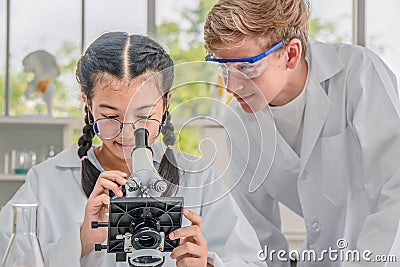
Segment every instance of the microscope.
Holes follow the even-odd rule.
[[[167,190],[167,182],[158,173],[153,164],[153,153],[151,149],[148,145],[148,138],[149,132],[144,128],[139,128],[134,131],[135,139],[135,147],[132,152],[132,173],[123,189],[124,196],[120,198],[113,197],[110,191],[109,222],[102,222],[92,221],[92,228],[104,227],[108,227],[108,234],[107,245],[95,244],[95,251],[100,251],[105,248],[108,253],[116,253],[116,262],[125,262],[128,257],[128,262],[131,267],[146,266],[156,267],[161,266],[165,262],[165,257],[162,252],[171,252],[175,247],[179,245],[179,240],[170,240],[168,236],[173,231],[181,227],[183,206],[183,197],[165,197],[161,194]]]

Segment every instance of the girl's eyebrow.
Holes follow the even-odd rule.
[[[98,105],[100,106],[98,107],[105,108],[106,108],[117,111],[120,110],[117,107],[109,105],[110,104],[103,103]],[[135,111],[141,110],[147,108],[151,107],[155,107],[157,105],[155,104],[148,104],[135,108]]]
[[[112,106],[105,103],[101,103],[103,104],[99,104],[99,107],[111,109],[116,111],[119,109],[116,107]]]
[[[135,112],[136,111],[147,108],[151,107],[155,107],[157,105],[155,104],[149,104],[145,105],[135,108]]]

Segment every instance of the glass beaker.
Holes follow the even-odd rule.
[[[13,171],[14,174],[27,174],[30,164],[29,153],[25,151],[21,150],[12,150],[11,159],[12,157],[11,162],[12,166],[11,167]]]
[[[45,265],[43,256],[37,234],[37,212],[38,204],[13,204],[13,231],[9,243],[2,261],[1,267],[44,267]]]

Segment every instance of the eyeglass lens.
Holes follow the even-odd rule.
[[[266,70],[267,66],[267,62],[259,62],[261,63],[251,64],[244,64],[230,65],[222,63],[223,64],[219,64],[218,69],[219,74],[225,79],[230,74],[240,79],[248,79],[255,78],[259,76]]]
[[[161,129],[160,122],[154,119],[140,119],[132,123],[122,123],[115,119],[111,118],[103,118],[98,120],[94,124],[94,130],[96,134],[100,137],[104,139],[110,139],[114,138],[119,135],[122,130],[122,128],[129,124],[133,126],[133,130],[140,128],[144,128],[148,130],[149,134],[149,139],[157,138]]]
[[[101,119],[97,120],[94,124],[94,130],[97,135],[102,138],[109,139],[116,137],[120,132],[122,127],[120,122],[114,119],[109,119],[105,118],[107,119]]]

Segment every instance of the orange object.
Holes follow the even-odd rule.
[[[44,94],[46,91],[47,87],[51,81],[51,79],[47,78],[43,80],[42,80],[37,83],[37,88],[40,90],[38,91]]]

